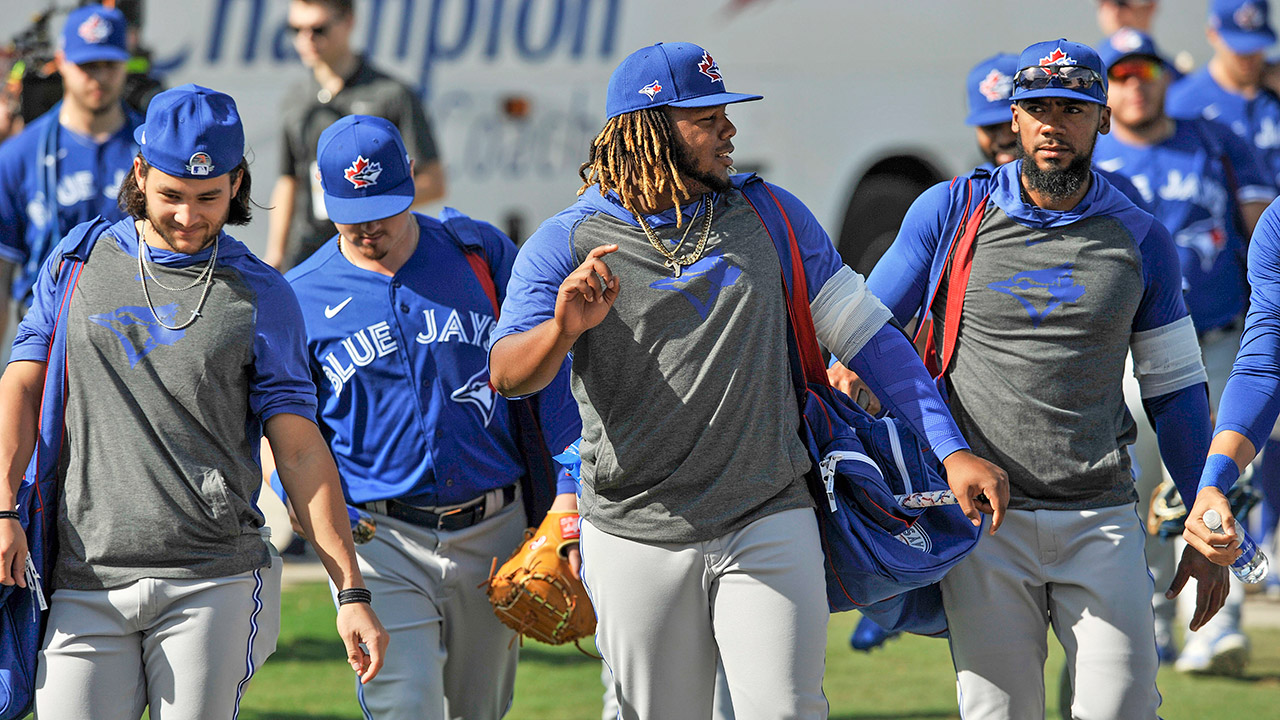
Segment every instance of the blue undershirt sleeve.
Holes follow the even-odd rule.
[[[951,416],[934,383],[912,345],[898,328],[886,323],[851,360],[850,370],[855,371],[894,416],[906,422],[918,436],[928,444],[939,459],[944,459],[954,451],[970,449]]]
[[[1167,229],[1159,221],[1152,221],[1146,235],[1139,241],[1143,278],[1143,293],[1132,326],[1133,332],[1140,332],[1168,325],[1187,316],[1188,312],[1182,290],[1183,280],[1180,261],[1173,240]]]
[[[951,203],[950,184],[944,181],[927,190],[913,202],[904,219],[894,242],[877,263],[867,279],[868,289],[888,307],[898,322],[904,325],[917,314],[925,303],[934,256],[941,241],[947,213]]]
[[[1172,392],[1143,400],[1143,405],[1156,432],[1162,460],[1188,509],[1194,504],[1200,478],[1210,444],[1211,432],[1207,386],[1203,382]]]
[[[807,283],[807,299],[811,304],[828,280],[843,266],[843,261],[828,235],[811,211],[798,199],[783,188],[770,184],[770,188],[783,208],[787,219],[795,235]]]

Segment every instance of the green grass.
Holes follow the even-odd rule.
[[[953,675],[945,641],[910,636],[901,638],[870,654],[853,653],[846,642],[858,616],[846,613],[831,617],[824,688],[831,705],[831,720],[928,720],[957,718]],[[259,671],[245,699],[241,717],[262,720],[318,719],[331,720],[361,718],[354,696],[353,676],[343,659],[343,651],[333,627],[333,611],[327,588],[320,583],[286,588],[283,599],[283,625],[277,652]],[[1280,703],[1280,629],[1252,629],[1253,659],[1243,680],[1184,677],[1167,668],[1160,672],[1159,684],[1165,700],[1161,713],[1166,720],[1197,720],[1210,717],[1273,718]],[[600,716],[600,662],[580,655],[576,649],[528,643],[522,652],[514,706],[508,717],[512,720],[593,720]],[[1049,660],[1048,705],[1056,708],[1057,680],[1062,663],[1061,651],[1056,648]]]

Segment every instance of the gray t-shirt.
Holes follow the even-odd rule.
[[[948,383],[952,413],[974,452],[1007,470],[1011,487],[1011,509],[1084,509],[1113,506],[1137,500],[1126,446],[1134,441],[1135,426],[1123,399],[1122,380],[1132,327],[1144,291],[1141,253],[1133,236],[1117,219],[1096,215],[1059,228],[1037,229],[1014,222],[995,203],[989,203],[977,236],[972,269]],[[936,317],[945,317],[946,280],[938,289]],[[935,324],[936,339],[941,342],[942,323]]]
[[[138,283],[137,258],[107,233],[96,243],[75,288],[68,323],[68,380],[59,518],[59,549],[54,580],[58,588],[95,589],[116,587],[147,577],[191,579],[230,576],[269,564],[268,549],[260,531],[264,520],[252,501],[261,485],[261,470],[255,462],[258,436],[250,389],[259,390],[261,364],[254,357],[261,286],[233,267],[235,260],[221,257],[200,319],[182,331],[167,330],[157,323]],[[204,283],[173,293],[148,280],[153,305],[165,323],[173,327],[185,321],[196,306]],[[206,263],[201,259],[183,270],[150,265],[153,273],[168,287],[184,287],[194,280]],[[226,255],[235,241],[223,236],[221,247]],[[285,324],[286,317],[265,308],[275,322]],[[241,262],[258,263],[240,246]],[[281,343],[280,357],[290,355]]]
[[[612,534],[648,542],[694,542],[718,537],[770,514],[812,504],[802,479],[811,462],[797,434],[799,417],[787,353],[787,323],[780,265],[774,245],[758,216],[738,190],[719,196],[704,257],[675,279],[641,229],[602,212],[587,216],[575,229],[572,248],[579,264],[594,247],[617,242],[620,248],[605,259],[623,286],[611,313],[574,345],[572,384],[583,420],[581,513],[597,527]],[[669,225],[655,230],[671,249],[686,228]],[[697,216],[680,255],[695,247],[704,218]]]

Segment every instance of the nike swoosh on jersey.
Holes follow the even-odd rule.
[[[331,319],[343,309],[353,298],[349,297],[340,303],[335,307],[325,306],[324,313],[327,319]]]

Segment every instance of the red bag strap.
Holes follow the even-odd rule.
[[[500,308],[496,288],[489,265],[481,253],[468,249],[464,253],[468,261],[490,301],[494,311],[494,319],[498,319]]]
[[[967,216],[960,220],[943,272],[948,279],[945,316],[943,322],[943,347],[939,353],[930,323],[921,322],[915,339],[917,343],[921,333],[929,329],[925,336],[924,361],[931,375],[938,381],[948,369],[954,354],[967,286],[972,267],[976,235],[984,216],[989,195],[984,195],[976,205],[966,204]],[[932,308],[938,291],[936,287],[927,307]],[[966,197],[971,195],[972,181],[968,181]]]
[[[807,296],[807,280],[794,230],[782,205],[767,184],[762,183],[783,219],[787,231],[792,272],[790,291],[786,299],[788,315],[797,344],[803,371],[807,382],[830,386],[814,326]]]

